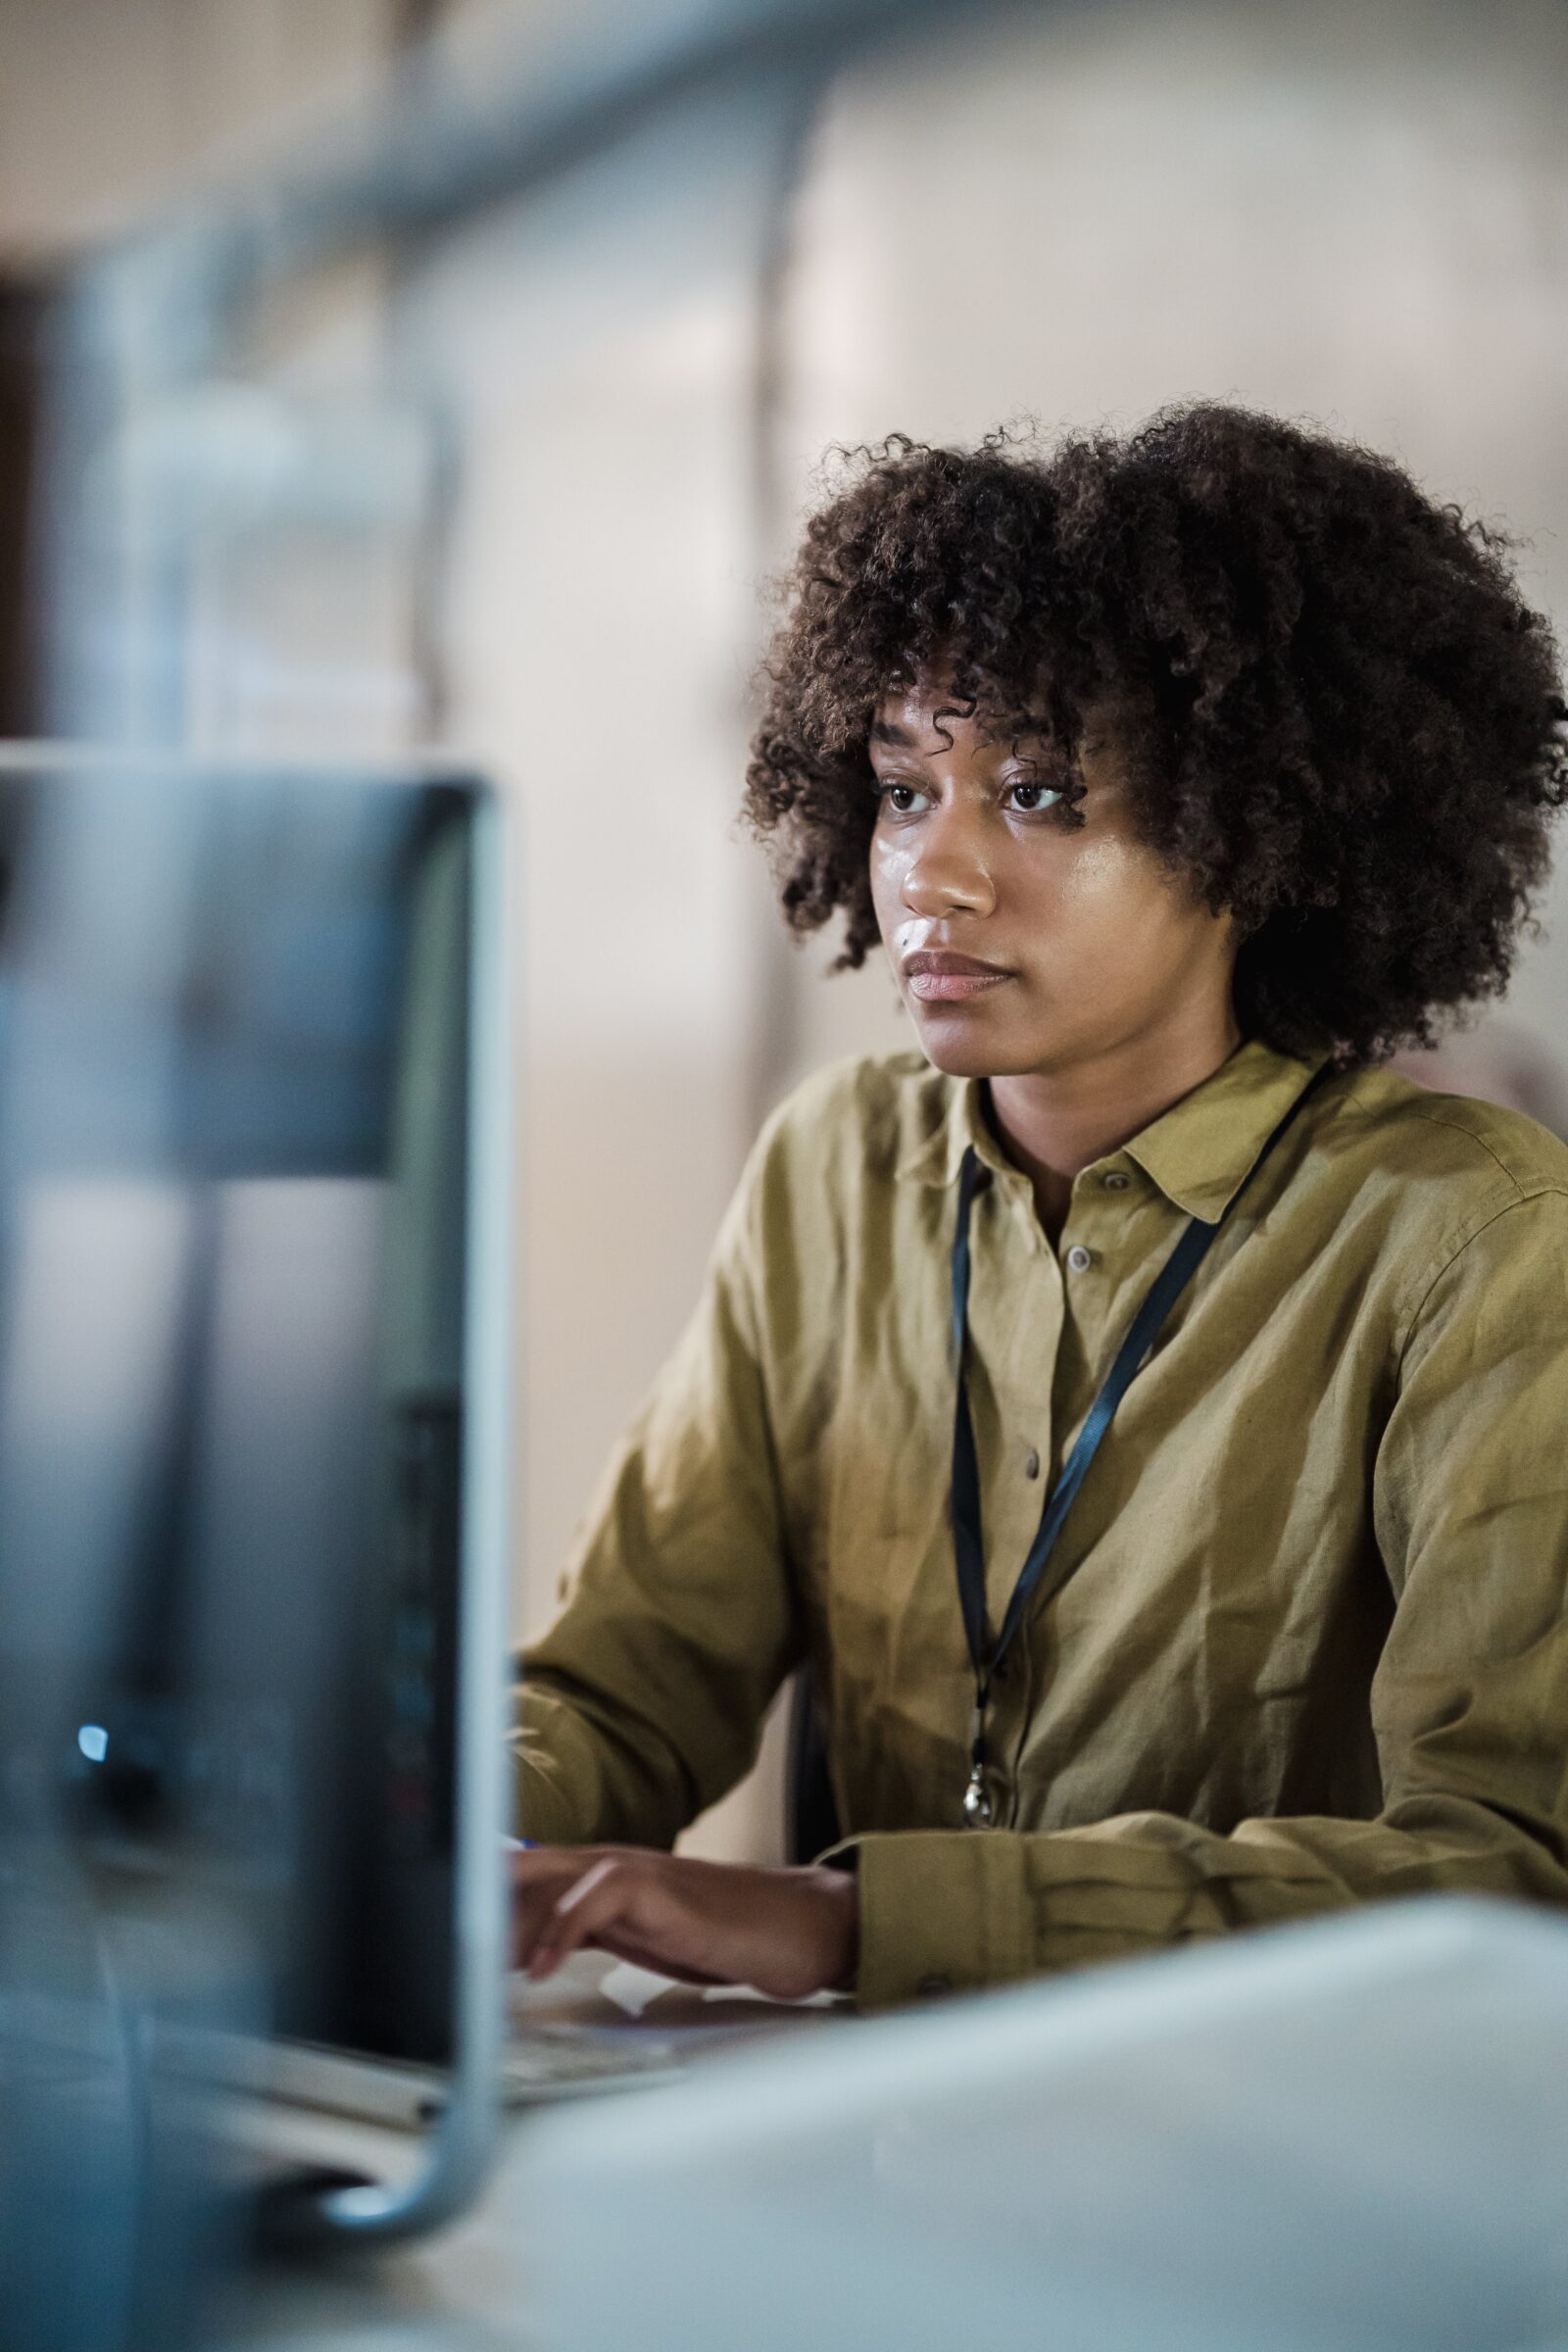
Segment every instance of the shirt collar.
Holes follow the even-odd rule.
[[[1218,1221],[1250,1172],[1273,1129],[1329,1056],[1328,1048],[1305,1060],[1280,1054],[1255,1037],[1244,1040],[1216,1071],[1120,1147],[1182,1211],[1207,1222]],[[936,1127],[898,1163],[896,1175],[943,1187],[956,1182],[966,1150],[972,1145],[982,1163],[1016,1184],[1021,1173],[1001,1150],[984,1113],[981,1079],[950,1081],[945,1112]],[[1108,1163],[1119,1155],[1114,1152],[1102,1155]]]

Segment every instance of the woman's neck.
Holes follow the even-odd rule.
[[[992,1078],[986,1087],[990,1119],[1004,1152],[1031,1179],[1040,1222],[1054,1247],[1070,1206],[1072,1182],[1080,1170],[1125,1143],[1215,1072],[1243,1041],[1233,1010],[1227,1004],[1222,1018],[1191,1024],[1174,1035],[1168,1028],[1073,1067]]]

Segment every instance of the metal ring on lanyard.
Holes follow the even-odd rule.
[[[994,1641],[987,1618],[979,1470],[968,1398],[965,1364],[970,1265],[970,1220],[982,1168],[973,1145],[966,1150],[960,1169],[957,1221],[952,1255],[952,1324],[957,1366],[950,1506],[960,1607],[975,1681],[970,1775],[962,1802],[967,1826],[991,1827],[995,1812],[986,1781],[985,1723],[992,1683],[1031,1605],[1043,1593],[1059,1590],[1065,1571],[1047,1583],[1046,1572],[1066,1516],[1120,1401],[1169,1313],[1236,1203],[1316,1086],[1332,1072],[1326,1061],[1312,1076],[1272,1132],[1218,1221],[1191,1219],[1135,1314],[1108,1376],[1094,1402],[1059,1480],[1044,1505],[1040,1525]]]

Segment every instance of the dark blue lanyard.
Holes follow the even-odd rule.
[[[1226,1217],[1318,1083],[1330,1074],[1332,1063],[1322,1064],[1275,1127],[1218,1221],[1191,1219],[1135,1314],[1108,1376],[1091,1409],[1056,1487],[1046,1499],[1040,1525],[994,1641],[988,1625],[979,1472],[966,1380],[967,1313],[970,1274],[970,1220],[982,1169],[973,1145],[966,1150],[960,1169],[957,1220],[952,1254],[952,1322],[957,1368],[950,1506],[962,1621],[975,1679],[975,1702],[971,1728],[971,1772],[964,1797],[964,1817],[969,1826],[988,1827],[994,1814],[985,1780],[985,1720],[992,1683],[1026,1615],[1042,1592],[1054,1592],[1066,1578],[1061,1565],[1048,1583],[1046,1573],[1066,1515],[1120,1401],[1174,1304],[1219,1232]]]

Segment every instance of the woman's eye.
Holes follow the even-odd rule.
[[[1021,812],[1037,812],[1059,801],[1062,797],[1059,791],[1031,780],[1021,779],[1012,783],[1006,788],[1009,796],[1014,798]]]
[[[911,813],[916,803],[924,803],[925,797],[918,789],[906,783],[889,782],[878,785],[879,799],[897,813]]]

